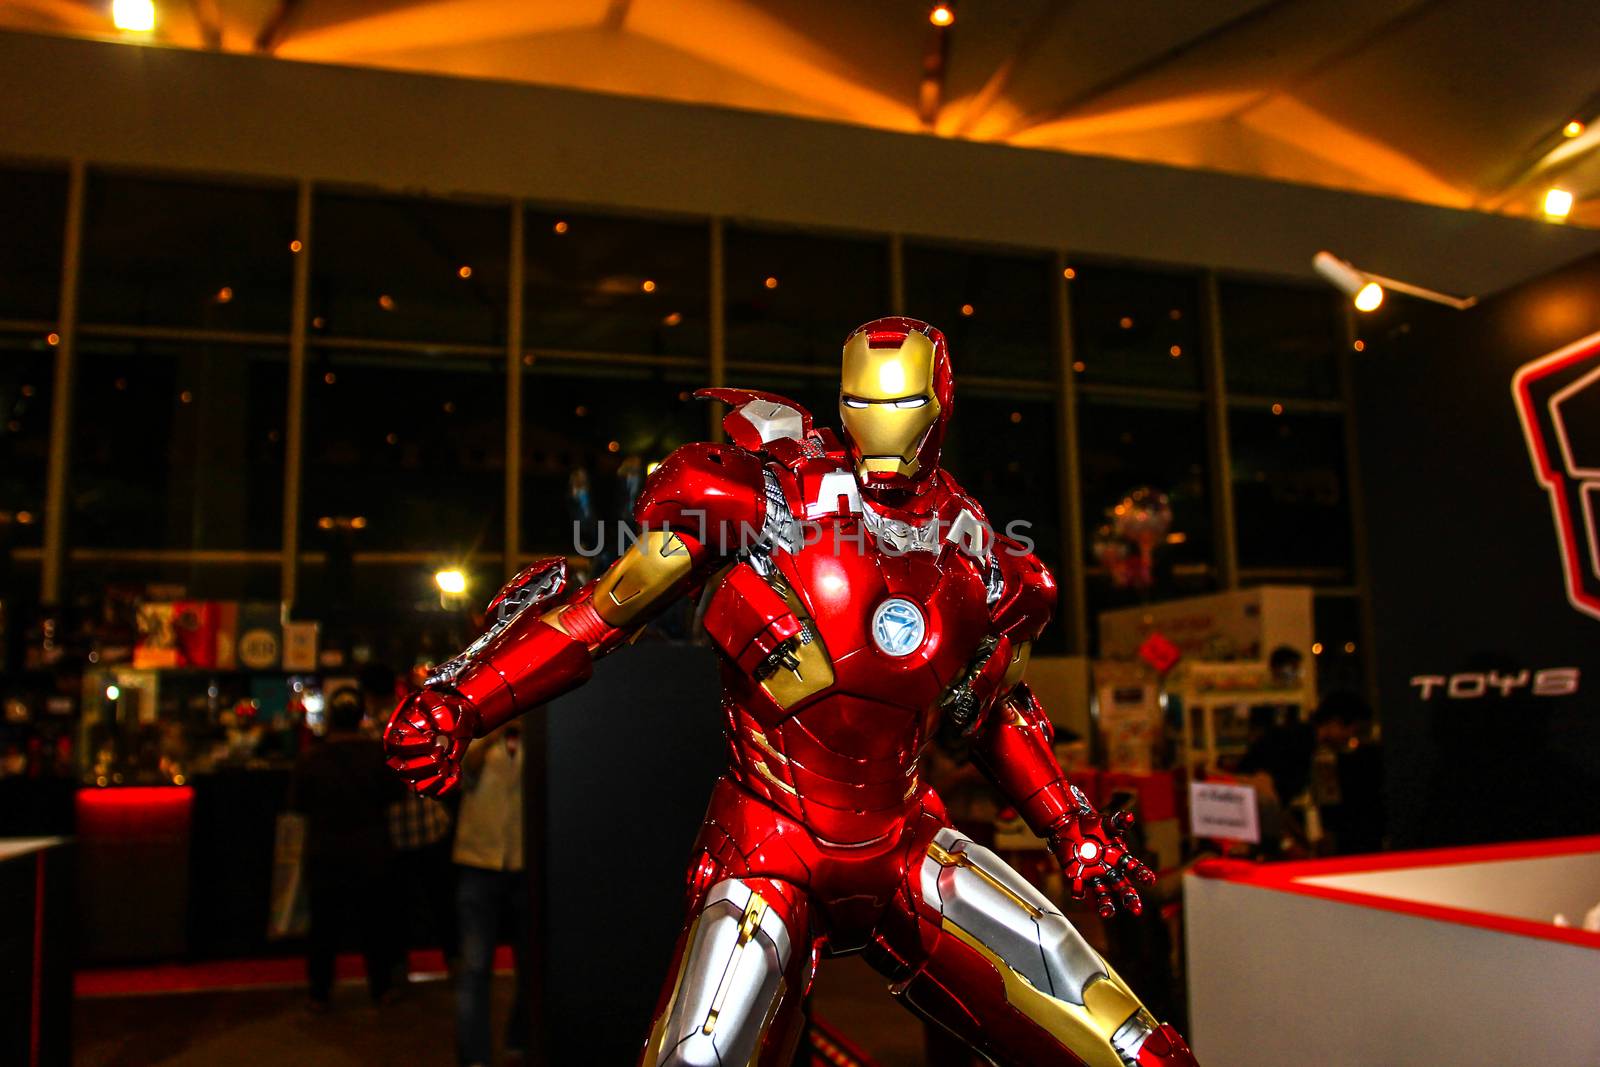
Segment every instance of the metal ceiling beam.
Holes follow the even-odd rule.
[[[1057,19],[1067,9],[1066,5],[1052,3],[1046,5],[1024,28],[1014,47],[996,67],[984,84],[969,102],[952,134],[958,137],[967,136],[977,123],[990,109],[1008,87],[1015,72],[1028,62],[1044,41],[1049,39]]]
[[[919,84],[917,105],[919,118],[925,128],[930,129],[934,127],[943,104],[948,60],[950,27],[930,24],[930,29],[922,65],[922,77]]]
[[[1600,149],[1600,92],[1596,92],[1560,121],[1560,125],[1531,145],[1514,174],[1473,204],[1483,210],[1496,211],[1534,182],[1572,168],[1579,162]],[[1560,130],[1573,119],[1583,122],[1587,130],[1575,138],[1567,138]]]
[[[204,46],[212,50],[221,50],[223,42],[223,23],[217,0],[189,0]]]
[[[632,7],[632,0],[608,0],[607,9],[601,21],[602,28],[612,31],[622,31]]]
[[[54,20],[62,26],[76,30],[91,33],[104,33],[110,31],[112,23],[109,17],[109,3],[99,11],[72,0],[13,0],[14,5]]]
[[[1442,0],[1417,0],[1412,5],[1378,21],[1351,41],[1322,55],[1302,69],[1228,114],[1225,118],[1233,120],[1261,107],[1273,99],[1289,94],[1335,67],[1347,62],[1369,49],[1379,41],[1438,5]]]
[[[1194,51],[1261,21],[1296,0],[1266,0],[1268,1],[1212,26],[1204,31],[1073,94],[1052,107],[1023,117],[1009,127],[1000,139],[1007,140],[1029,129],[1067,117],[1088,105],[1167,66]]]
[[[290,23],[301,5],[299,0],[279,0],[274,9],[272,14],[263,25],[255,38],[254,47],[257,52],[268,54],[274,53],[287,37]]]

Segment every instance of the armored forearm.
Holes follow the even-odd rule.
[[[496,626],[469,650],[428,679],[428,687],[451,690],[468,700],[477,717],[473,736],[482,736],[515,716],[573,689],[591,676],[593,660],[620,646],[641,626],[683,592],[702,553],[689,537],[668,531],[649,531],[605,572],[564,602],[541,613],[536,609],[563,599],[559,592],[526,605],[526,610]]]
[[[972,741],[971,754],[974,762],[1017,810],[1031,830],[1041,837],[1047,837],[1064,822],[1091,809],[1085,796],[1068,782],[1052,750],[1053,729],[1043,709],[1025,684],[1019,684],[991,711]]]
[[[1092,897],[1100,914],[1111,915],[1119,904],[1137,914],[1143,907],[1133,883],[1152,883],[1155,877],[1128,849],[1122,836],[1133,820],[1120,811],[1102,819],[1082,792],[1068,782],[1052,751],[1053,730],[1046,714],[1026,686],[1018,684],[989,717],[973,743],[973,760],[1019,811],[1029,828],[1046,841],[1061,866],[1075,898]]]

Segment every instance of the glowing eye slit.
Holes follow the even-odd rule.
[[[888,405],[900,409],[914,409],[924,407],[930,399],[925,396],[912,397],[895,400],[868,400],[851,396],[842,396],[840,401],[843,405],[852,409],[863,409],[873,405]]]

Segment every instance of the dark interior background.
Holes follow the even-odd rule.
[[[1568,605],[1548,495],[1536,480],[1509,387],[1518,367],[1600,330],[1600,257],[1591,257],[1462,312],[1401,306],[1364,323],[1371,340],[1357,367],[1357,405],[1371,571],[1393,841],[1404,848],[1600,832],[1600,623]],[[1421,699],[1412,677],[1496,670],[1502,674],[1574,666],[1583,672],[1578,693],[1562,698],[1487,695],[1476,699]]]

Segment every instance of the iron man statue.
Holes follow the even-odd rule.
[[[398,708],[385,734],[392,765],[427,795],[454,787],[468,742],[587,680],[593,665],[680,596],[700,594],[706,632],[720,653],[728,769],[716,784],[688,874],[689,912],[640,1062],[645,1065],[789,1065],[801,1029],[801,1003],[821,955],[864,953],[905,1005],[948,1028],[997,1065],[1196,1066],[1179,1033],[1156,1020],[1054,904],[997,857],[953,828],[937,793],[919,777],[923,751],[936,740],[961,745],[1048,844],[1078,898],[1092,898],[1101,914],[1142,908],[1134,885],[1154,878],[1123,844],[1124,816],[1101,817],[1062,773],[1052,753],[1050,722],[1022,679],[1031,646],[1048,620],[1057,594],[1050,572],[1016,541],[992,533],[980,508],[938,464],[954,397],[946,339],[922,321],[886,317],[856,329],[844,344],[839,438],[780,396],[731,388],[702,391],[731,405],[724,425],[732,444],[692,444],[673,452],[649,478],[635,511],[642,535],[602,576],[573,591],[560,558],[524,570],[491,605],[495,625]]]

